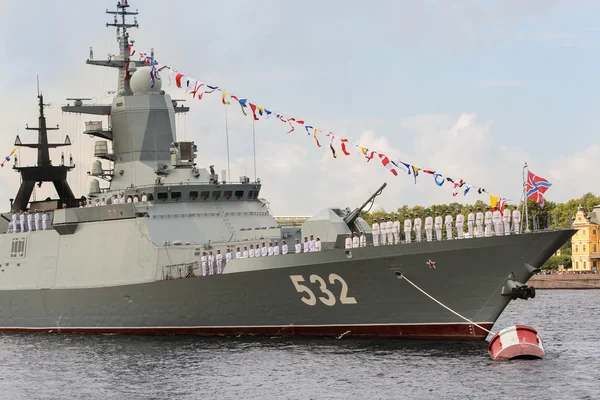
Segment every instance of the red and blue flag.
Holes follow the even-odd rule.
[[[528,199],[538,202],[543,209],[544,206],[544,201],[543,194],[550,188],[551,184],[544,178],[538,176],[534,174],[530,171],[528,171],[528,177],[526,187],[527,192],[526,194]]]

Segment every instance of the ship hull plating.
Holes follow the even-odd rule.
[[[323,335],[449,338],[485,338],[487,333],[446,310],[399,277],[400,272],[436,299],[467,318],[489,330],[511,298],[502,294],[502,289],[511,273],[519,282],[526,282],[531,274],[526,265],[538,267],[572,235],[573,231],[556,231],[502,237],[365,248],[232,261],[222,275],[193,277],[127,285],[78,289],[0,290],[0,331],[17,331],[83,333],[238,335]]]

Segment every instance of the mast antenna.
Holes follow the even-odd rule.
[[[36,75],[37,87],[37,93],[38,97],[40,96],[40,92],[39,79],[39,75]]]

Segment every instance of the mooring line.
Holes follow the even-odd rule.
[[[464,320],[490,334],[494,335],[497,334],[487,329],[467,318],[458,313],[442,303],[426,292],[419,287],[407,278],[404,274],[400,274],[400,276],[418,290],[424,294],[432,300],[437,303],[441,306],[454,314]]]

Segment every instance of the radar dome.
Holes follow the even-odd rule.
[[[133,74],[130,80],[130,86],[134,94],[141,93],[157,93],[161,91],[162,83],[159,75],[157,72],[154,82],[154,87],[152,87],[152,82],[150,73],[151,71],[151,67],[139,67]]]

